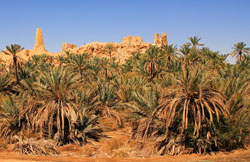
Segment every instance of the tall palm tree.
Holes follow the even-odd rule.
[[[233,45],[235,46],[232,48],[233,50],[230,54],[233,58],[235,55],[240,62],[242,61],[242,59],[243,55],[250,54],[250,48],[246,47],[246,44],[243,42],[239,42]]]
[[[3,51],[3,53],[7,55],[11,55],[13,59],[14,69],[15,67],[15,75],[17,84],[19,82],[18,71],[18,65],[17,54],[23,50],[24,48],[17,44],[11,44],[10,46],[6,46],[7,51]]]
[[[201,44],[198,42],[202,39],[197,36],[193,36],[195,37],[191,37],[187,38],[190,40],[192,47],[193,48],[195,49],[199,46],[204,46],[204,44]]]

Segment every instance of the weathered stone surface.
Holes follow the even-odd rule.
[[[70,50],[78,47],[77,46],[76,44],[67,43],[63,43],[62,46],[62,47],[61,51],[65,51]]]
[[[35,42],[34,51],[40,51],[38,52],[42,51],[40,52],[47,51],[45,49],[43,36],[42,31],[40,28],[37,28],[36,31],[36,37]]]
[[[166,45],[168,45],[167,36],[166,32],[165,32],[161,34],[160,43],[161,41],[161,46]]]
[[[30,51],[26,49],[24,51],[26,56],[29,56],[30,55]]]
[[[155,33],[154,40],[154,45],[160,45],[159,33]]]
[[[122,39],[122,43],[128,45],[139,45],[143,43],[143,40],[141,36],[126,36],[128,37],[123,37]]]
[[[87,53],[93,56],[99,56],[109,58],[109,53],[107,49],[107,44],[112,44],[113,48],[112,49],[112,57],[116,59],[119,62],[123,63],[128,57],[132,56],[132,53],[137,52],[144,53],[150,47],[151,43],[144,43],[142,37],[138,36],[133,36],[123,37],[121,43],[115,43],[95,42],[89,43],[78,48],[75,44],[68,43],[64,43],[62,44],[62,48],[60,52],[53,53],[46,51],[45,47],[44,46],[44,42],[42,32],[42,30],[38,28],[37,31],[36,35],[36,39],[34,49],[31,49],[23,50],[18,54],[23,60],[27,60],[34,55],[38,55],[45,54],[52,56],[64,55],[65,51],[69,50],[71,53],[76,54]],[[154,41],[154,45],[160,47],[163,45],[167,45],[168,43],[167,38],[167,34],[166,33],[162,33],[160,39],[158,33],[155,33]],[[1,61],[7,64],[7,63],[11,62],[12,58],[10,56],[0,53],[0,61]]]

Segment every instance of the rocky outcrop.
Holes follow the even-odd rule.
[[[67,43],[63,43],[62,46],[61,52],[62,51],[66,51],[71,50],[78,47],[77,46],[76,44]]]
[[[33,50],[36,52],[47,52],[45,49],[43,36],[42,32],[43,31],[39,28],[36,29],[36,34],[35,45]]]

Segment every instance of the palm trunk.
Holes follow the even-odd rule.
[[[239,54],[240,58],[240,63],[242,60],[242,52],[240,50]]]
[[[16,83],[19,83],[18,73],[18,69],[16,68],[18,68],[17,65],[17,60],[16,56],[13,56],[13,60],[15,71]]]

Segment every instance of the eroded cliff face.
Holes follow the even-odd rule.
[[[96,42],[92,42],[85,45],[79,47],[79,48],[74,44],[68,43],[64,43],[63,42],[61,51],[56,53],[51,53],[46,50],[44,45],[44,41],[42,31],[39,27],[36,31],[36,36],[35,45],[33,49],[26,49],[22,51],[18,54],[21,58],[21,59],[26,60],[30,58],[31,56],[45,54],[53,56],[63,55],[67,51],[72,52],[70,53],[76,54],[87,53],[93,56],[97,56],[109,58],[111,53],[112,58],[114,58],[119,62],[124,62],[126,58],[130,57],[134,53],[140,52],[143,53],[150,47],[151,43],[144,43],[142,37],[138,36],[131,36],[123,37],[121,43]],[[160,47],[168,44],[167,40],[167,36],[166,33],[162,33],[160,39],[158,33],[155,33],[154,42],[153,46],[154,45]],[[9,56],[4,56],[4,54],[0,53],[0,57],[4,62],[10,61],[11,57]],[[108,49],[108,46],[112,47]]]

